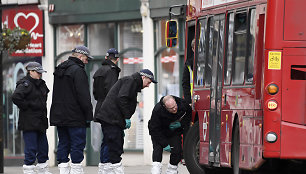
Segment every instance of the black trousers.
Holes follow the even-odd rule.
[[[170,155],[170,164],[173,165],[178,165],[182,158],[182,139],[181,135],[174,135],[176,136],[169,137],[169,144],[171,148]],[[153,152],[152,156],[153,162],[160,162],[162,161],[163,147],[151,136],[152,141],[153,145]]]
[[[123,130],[118,126],[113,125],[103,122],[101,123],[103,135],[102,145],[101,143],[100,159],[101,163],[111,163],[113,164],[118,163],[122,160],[121,156],[124,151],[123,150],[124,139]]]

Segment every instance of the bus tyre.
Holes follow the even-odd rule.
[[[199,164],[199,148],[200,144],[199,133],[199,124],[197,121],[189,130],[185,138],[184,144],[184,148],[183,153],[187,169],[192,174],[207,174],[203,167]]]

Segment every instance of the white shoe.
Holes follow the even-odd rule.
[[[35,169],[34,171],[35,167],[34,165],[23,165],[23,173],[26,174],[36,174]]]
[[[36,168],[37,174],[53,174],[49,172],[48,164],[46,162],[44,163],[38,163],[36,166]]]
[[[178,174],[178,167],[179,166],[175,165],[168,164],[168,168],[167,169],[166,174]]]
[[[72,163],[71,166],[70,174],[84,174],[83,168],[81,163],[75,164],[76,163]]]
[[[61,163],[58,165],[59,171],[60,169],[60,174],[70,174],[70,167],[68,163]]]
[[[105,173],[104,170],[105,163],[99,163],[98,168],[98,174],[104,174]]]
[[[154,162],[152,163],[151,174],[161,174],[162,170],[162,164],[159,162]]]
[[[112,170],[114,174],[124,174],[124,167],[123,167],[121,162],[119,163],[111,164],[110,167]]]
[[[104,165],[103,172],[105,172],[101,174],[115,174],[115,173],[111,165],[113,164],[110,163],[104,163]]]

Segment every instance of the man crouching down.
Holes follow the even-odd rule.
[[[190,124],[191,116],[191,108],[189,104],[185,100],[171,95],[166,96],[161,98],[160,102],[156,104],[152,112],[152,116],[148,123],[149,133],[150,133],[153,145],[153,164],[151,172],[153,174],[161,174],[162,164],[161,166],[162,156],[163,150],[167,151],[171,153],[170,157],[170,161],[166,173],[169,174],[177,174],[178,164],[182,158],[182,139],[181,135],[187,133]]]

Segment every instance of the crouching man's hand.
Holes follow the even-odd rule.
[[[181,123],[177,121],[175,122],[174,122],[169,125],[169,129],[173,131],[174,130],[181,127]]]
[[[126,124],[125,128],[128,129],[131,127],[131,120],[129,119],[125,119]]]

